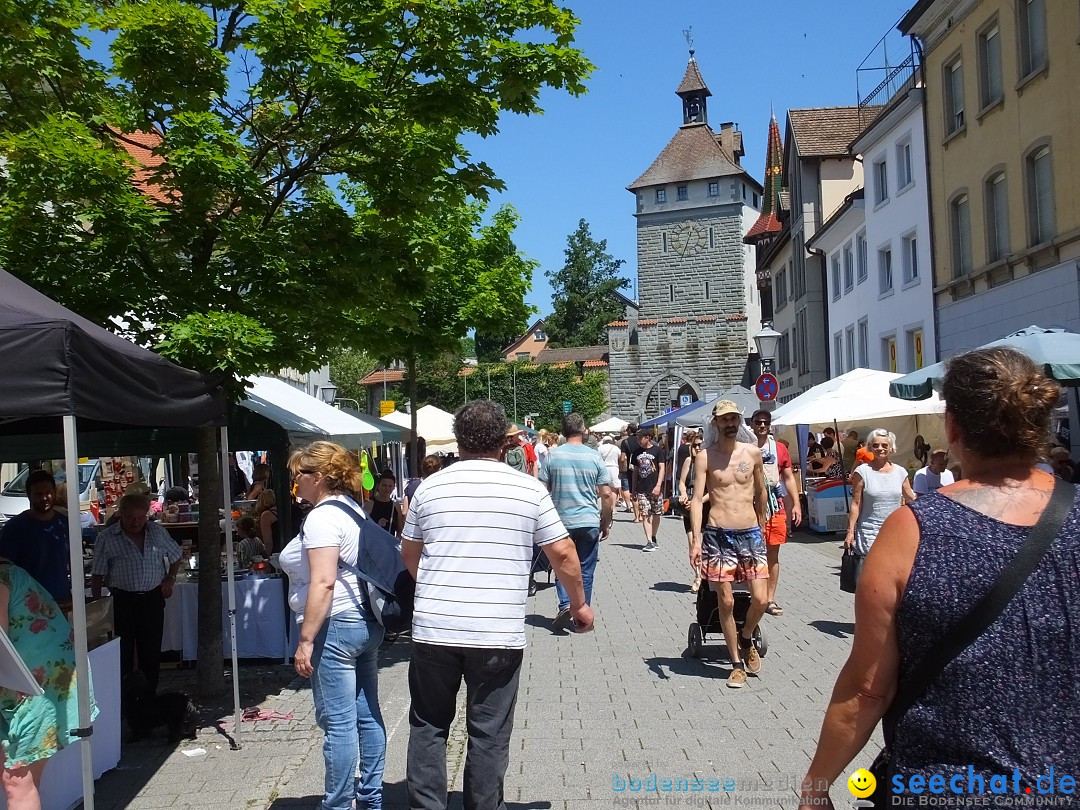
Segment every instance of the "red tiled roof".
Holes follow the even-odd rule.
[[[632,191],[642,187],[718,177],[744,175],[745,171],[731,160],[718,142],[716,134],[705,124],[689,124],[681,127],[649,168],[627,188]]]
[[[705,323],[714,322],[717,320],[717,316],[713,315],[705,315],[703,316],[697,316],[695,320],[699,323]]]
[[[538,364],[576,363],[592,360],[604,360],[608,354],[608,345],[597,346],[545,349],[539,352],[534,361]]]
[[[138,167],[134,171],[133,183],[139,192],[159,203],[169,203],[174,201],[174,196],[156,183],[149,182],[157,170],[164,162],[164,158],[152,151],[161,144],[162,138],[158,133],[137,131],[130,133],[119,133],[115,136],[117,144],[135,161]]]
[[[741,313],[735,313],[733,314],[725,315],[725,321],[730,322],[735,322],[744,321],[748,320],[748,315]]]
[[[618,321],[613,321],[607,324],[608,327],[624,328],[628,326],[628,321],[622,320],[616,320]]]
[[[374,384],[393,383],[402,381],[405,377],[405,372],[402,370],[386,370],[378,369],[365,376],[360,382],[365,386]]]
[[[778,233],[783,229],[778,217],[782,187],[782,144],[778,125],[774,114],[771,120],[769,129],[765,173],[765,182],[760,216],[745,236],[744,242],[752,244],[771,234]]]
[[[881,105],[864,107],[848,106],[796,109],[788,110],[788,118],[800,158],[850,156],[850,145],[881,110]]]
[[[670,324],[682,324],[687,322],[687,318],[677,317],[672,317],[674,318],[669,318],[667,322]]]
[[[608,367],[608,362],[601,360],[590,360],[583,363],[583,368],[599,368]]]
[[[652,326],[657,325],[658,321],[655,319],[643,319],[638,321],[638,326]]]

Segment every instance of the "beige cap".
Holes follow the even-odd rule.
[[[712,413],[713,417],[729,414],[735,414],[742,415],[741,410],[736,403],[730,400],[720,400],[713,406]]]

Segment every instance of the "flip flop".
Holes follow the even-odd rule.
[[[768,603],[765,612],[770,615],[775,616],[781,616],[784,612],[783,608],[778,605],[774,600]]]

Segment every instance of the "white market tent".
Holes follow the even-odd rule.
[[[457,453],[457,441],[453,431],[454,415],[431,405],[425,405],[416,411],[418,435],[426,440],[427,453]],[[395,411],[382,417],[383,420],[411,429],[412,414]]]
[[[617,433],[622,431],[628,424],[628,422],[617,417],[612,416],[594,425],[589,428],[590,432],[597,433]]]
[[[247,392],[247,398],[241,402],[242,406],[269,419],[287,430],[291,444],[295,446],[318,440],[332,441],[353,450],[383,441],[381,432],[375,427],[321,401],[277,378],[259,376],[248,379],[251,385]]]
[[[877,370],[858,368],[813,387],[773,412],[772,419],[775,433],[789,439],[795,426],[806,425],[815,430],[836,426],[839,436],[854,428],[864,440],[869,430],[880,427],[896,434],[897,439],[895,460],[906,467],[915,457],[916,436],[933,446],[944,445],[943,415],[945,404],[936,393],[928,399],[916,401],[903,400],[889,395],[889,383],[903,375]]]

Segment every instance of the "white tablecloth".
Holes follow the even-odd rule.
[[[119,640],[115,639],[89,652],[92,685],[99,714],[93,725],[94,732],[91,739],[93,775],[95,779],[118,765],[121,756],[120,667]],[[69,809],[81,804],[83,796],[82,785],[81,752],[84,742],[81,741],[62,750],[49,759],[44,771],[40,792],[43,808]],[[0,790],[0,808],[7,809],[4,794]]]
[[[238,658],[275,658],[283,660],[291,656],[288,639],[288,623],[292,618],[285,606],[282,579],[253,578],[236,580],[236,621],[238,636]],[[166,601],[165,622],[162,643],[162,650],[180,650],[184,660],[196,660],[198,644],[198,584],[194,582],[178,582],[171,597]],[[227,658],[230,653],[227,583],[222,583],[223,652]]]

